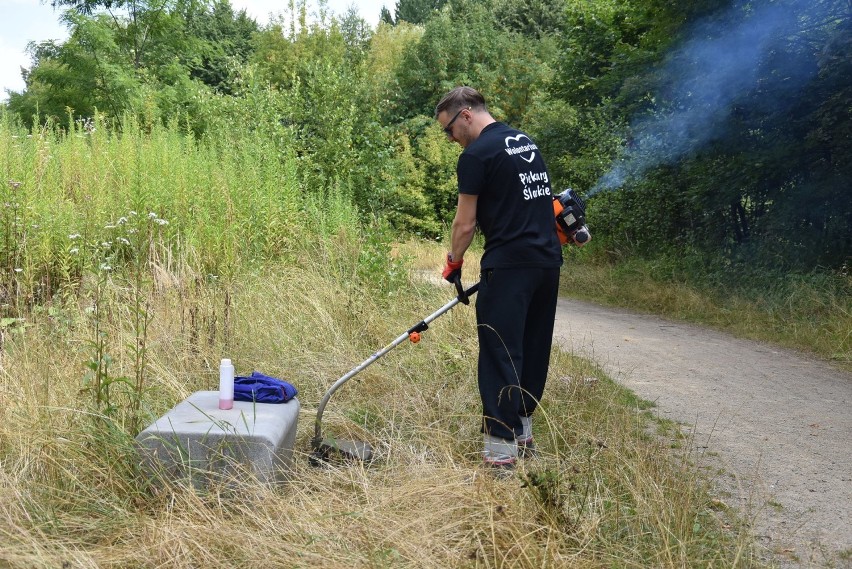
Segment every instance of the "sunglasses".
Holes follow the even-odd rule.
[[[470,111],[473,107],[467,107],[459,110],[447,124],[443,129],[444,133],[449,137],[453,136],[452,126],[459,116],[462,111],[466,110]]]

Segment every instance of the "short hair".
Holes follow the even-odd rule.
[[[445,111],[450,114],[454,113],[463,108],[470,107],[477,110],[487,110],[484,97],[476,90],[467,86],[459,86],[447,93],[438,103],[435,110],[435,119],[440,113]]]

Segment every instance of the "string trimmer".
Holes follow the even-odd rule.
[[[342,385],[407,339],[413,343],[419,342],[421,333],[427,330],[430,323],[447,312],[459,303],[469,304],[469,297],[477,292],[480,283],[474,284],[466,290],[462,287],[460,279],[456,278],[455,283],[458,296],[399,336],[386,346],[372,355],[336,381],[325,394],[319,405],[315,422],[315,435],[312,441],[313,451],[310,456],[310,464],[318,466],[333,459],[370,462],[373,457],[373,450],[369,443],[362,441],[356,441],[322,437],[322,418],[325,408],[331,397]]]

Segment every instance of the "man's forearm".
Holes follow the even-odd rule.
[[[451,255],[453,260],[457,261],[461,260],[472,242],[475,231],[475,226],[461,226],[454,222],[452,227],[451,238]]]
[[[451,246],[450,253],[454,261],[458,261],[462,259],[473,239],[476,227],[476,208],[477,198],[473,196],[460,195],[458,207],[451,228]]]

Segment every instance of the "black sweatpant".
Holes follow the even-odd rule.
[[[483,408],[483,433],[510,440],[521,434],[522,429],[520,416],[532,416],[544,391],[551,349],[559,281],[559,268],[483,269],[476,301],[479,347],[478,382]]]

